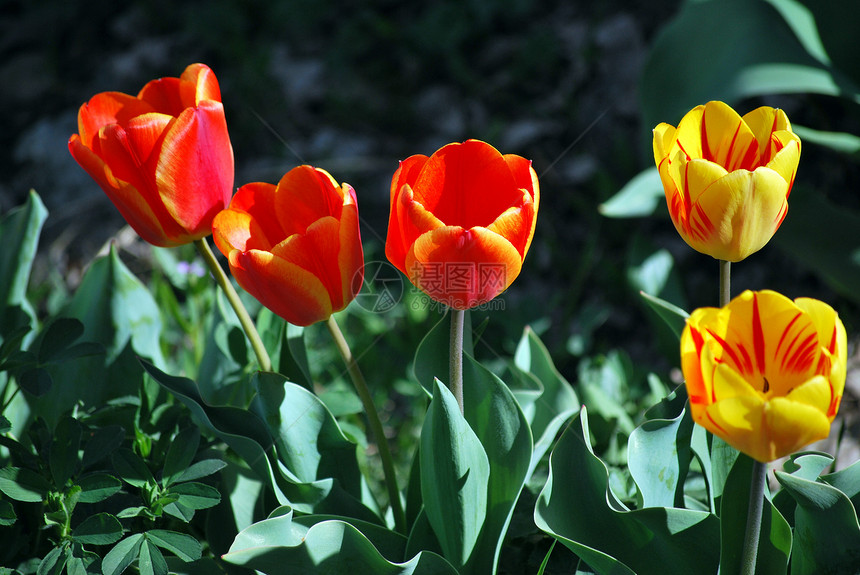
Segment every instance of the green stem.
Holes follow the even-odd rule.
[[[406,534],[406,520],[397,483],[393,461],[379,415],[375,407],[365,379],[334,317],[332,316],[326,322],[329,330],[344,361],[355,388],[363,405],[372,434],[376,441],[382,464],[385,481],[396,529],[399,533]]]
[[[257,330],[245,307],[242,303],[238,294],[211,249],[205,237],[194,241],[194,245],[203,258],[214,277],[217,284],[221,287],[234,310],[247,337],[257,357],[261,371],[272,371],[271,361]]]
[[[450,339],[450,367],[449,388],[455,397],[462,415],[464,413],[463,382],[463,342],[464,322],[465,310],[460,310],[452,309]]]
[[[719,288],[720,308],[728,304],[731,298],[731,261],[719,260]]]
[[[746,527],[743,552],[741,562],[741,575],[754,575],[756,566],[757,554],[761,528],[767,472],[767,464],[755,461],[753,466],[749,501],[749,508]]]

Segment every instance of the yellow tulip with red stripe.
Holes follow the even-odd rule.
[[[217,215],[213,224],[213,234],[217,247],[228,259],[230,269],[240,286],[273,312],[294,325],[305,326],[328,319],[332,314],[345,308],[360,290],[363,282],[363,255],[355,190],[347,184],[339,185],[326,170],[304,165],[288,171],[277,185],[255,182],[240,187],[227,209]]]
[[[488,302],[508,288],[520,272],[535,231],[539,199],[538,179],[530,161],[515,155],[503,155],[491,145],[477,140],[447,144],[430,156],[414,155],[402,161],[391,182],[390,213],[385,256],[416,286],[434,300],[459,310],[465,310]]]
[[[846,379],[847,339],[845,329],[837,314],[829,305],[811,298],[790,299],[773,291],[746,291],[722,308],[699,308],[688,319],[681,340],[681,362],[694,421],[739,450],[759,461],[766,462],[785,456],[827,436],[840,404]]]
[[[787,214],[789,195],[795,179],[801,148],[800,139],[792,132],[790,122],[782,110],[763,106],[741,117],[724,102],[713,101],[693,109],[683,117],[677,128],[663,122],[653,130],[653,150],[671,218],[679,234],[693,249],[721,260],[736,262],[761,249],[774,235]]]
[[[212,71],[204,64],[194,64],[187,67],[180,77],[161,78],[147,83],[136,96],[115,92],[100,93],[81,106],[78,116],[79,133],[71,136],[68,146],[74,158],[100,186],[128,223],[143,239],[154,245],[167,247],[185,244],[210,235],[213,217],[228,205],[233,192],[234,160],[218,83]]]

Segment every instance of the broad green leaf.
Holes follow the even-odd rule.
[[[112,363],[129,344],[137,355],[148,358],[157,365],[164,365],[159,340],[162,326],[158,306],[147,289],[122,262],[115,248],[111,247],[109,254],[92,262],[65,313],[70,317],[79,319],[85,326],[83,340],[97,342],[103,345],[106,351],[108,363]]]
[[[804,189],[793,190],[790,200],[789,214],[774,237],[774,243],[814,272],[840,294],[860,304],[860,291],[856,290],[860,282],[860,231],[860,213],[841,205],[836,205],[821,194]],[[820,232],[826,229],[827,233]]]
[[[684,499],[684,484],[691,459],[690,444],[693,423],[686,410],[674,419],[652,419],[644,422],[631,433],[628,442],[628,467],[642,497],[642,507],[683,507]]]
[[[466,567],[461,573],[483,575],[496,572],[498,560],[509,524],[517,501],[533,467],[533,440],[529,424],[512,393],[499,378],[470,356],[465,355],[463,367],[465,418],[481,444],[489,462],[489,479],[487,485],[486,517],[479,538]]]
[[[362,476],[358,466],[356,444],[347,438],[332,415],[320,399],[303,387],[285,380],[280,374],[259,372],[253,376],[253,385],[259,392],[249,408],[265,421],[274,440],[280,471],[289,482],[296,485],[296,489],[290,491],[292,505],[297,508],[302,503],[313,506],[313,513],[334,513],[352,516],[369,521],[379,521],[379,517],[366,504],[375,505],[364,498]],[[331,499],[324,504],[323,499]]]
[[[741,453],[732,467],[724,487],[720,502],[721,548],[720,573],[741,573],[741,559],[745,541],[745,528],[748,514],[753,463],[753,459]],[[785,575],[792,546],[792,534],[790,526],[766,495],[763,509],[756,565],[756,575]]]
[[[102,563],[102,571],[104,575],[119,575],[138,557],[143,539],[144,535],[140,532],[129,536],[118,543],[104,556]]]
[[[131,450],[127,448],[120,448],[114,452],[112,458],[113,468],[122,480],[136,487],[143,487],[148,484],[155,485],[156,481],[143,459]]]
[[[167,494],[179,496],[178,503],[183,506],[193,510],[205,509],[216,505],[220,502],[221,496],[219,490],[211,486],[202,483],[194,482],[188,482],[174,484],[167,490]]]
[[[425,512],[448,560],[459,566],[465,565],[477,543],[487,512],[487,502],[490,467],[487,455],[479,439],[464,418],[452,393],[436,379],[434,383],[434,393],[425,419],[420,438],[421,476],[421,488]]]
[[[53,440],[51,446],[49,459],[51,472],[56,488],[61,489],[75,473],[79,462],[79,450],[82,432],[81,425],[73,417],[63,416],[54,430]]]
[[[549,448],[562,425],[579,409],[581,404],[573,387],[555,367],[548,351],[543,343],[530,327],[526,327],[516,349],[514,361],[517,368],[534,376],[544,389],[533,403],[522,405],[523,412],[530,423],[533,436],[535,440],[531,469],[533,469]]]
[[[796,124],[792,124],[792,129],[801,139],[803,143],[809,142],[830,148],[836,151],[851,155],[855,155],[860,154],[860,137],[851,133],[826,131],[818,130]]]
[[[851,0],[829,0],[825,2],[814,0],[800,0],[797,4],[802,4],[809,11],[809,15],[814,20],[823,50],[827,53],[829,63],[852,79],[855,84],[860,84],[860,57],[856,48],[857,19],[855,14],[856,4]],[[791,3],[784,0],[778,3]]]
[[[171,443],[166,456],[165,461],[162,479],[162,484],[167,487],[176,480],[178,476],[184,472],[191,464],[196,454],[199,445],[200,435],[199,429],[195,426],[191,426],[178,433]]]
[[[599,212],[606,217],[619,218],[642,217],[651,215],[664,202],[665,195],[659,173],[654,166],[641,172],[633,178],[618,192],[611,198],[598,206]]]
[[[164,557],[158,548],[153,543],[145,539],[140,548],[139,563],[139,568],[141,575],[167,575],[169,571]]]
[[[809,53],[780,13],[768,2],[740,0],[685,1],[678,14],[658,35],[644,68],[640,88],[644,126],[651,128],[664,121],[676,125],[685,112],[710,100],[723,100],[731,105],[744,98],[784,92],[800,93],[805,92],[835,95],[843,93],[850,81],[837,75]],[[846,91],[853,96],[857,91],[850,87]],[[727,46],[733,47],[729,52],[722,49]]]
[[[272,487],[279,502],[284,503],[288,502],[279,487],[266,453],[274,443],[264,422],[254,414],[246,410],[227,406],[209,406],[201,399],[196,383],[186,378],[171,376],[161,371],[148,362],[142,362],[144,369],[160,384],[180,400],[203,426],[215,434],[232,448],[259,477]]]
[[[791,575],[809,575],[825,573],[853,573],[860,564],[860,526],[855,508],[846,494],[834,487],[822,482],[808,480],[776,470],[775,475],[783,488],[787,490],[797,503],[794,528],[794,548],[791,555],[792,561]]]
[[[145,532],[145,538],[159,547],[169,551],[184,561],[194,561],[201,558],[202,553],[202,548],[200,543],[192,536],[182,533],[166,530],[154,529]]]
[[[0,470],[0,491],[13,500],[25,502],[40,502],[44,501],[50,489],[50,484],[45,478],[30,469],[7,466]]]
[[[648,294],[640,291],[640,295],[643,299],[666,323],[679,338],[682,333],[689,315],[686,311],[666,301],[654,296]]]
[[[82,544],[103,545],[114,543],[121,539],[123,534],[123,528],[120,522],[113,515],[106,513],[99,513],[85,518],[71,533],[72,540]]]
[[[837,472],[822,476],[821,479],[847,495],[851,500],[856,510],[860,505],[860,459],[851,465]]]
[[[0,252],[0,338],[4,338],[22,326],[35,324],[35,314],[26,296],[32,265],[35,257],[42,226],[47,217],[48,213],[37,193],[31,190],[24,205],[9,211],[0,221],[0,243],[4,247]]]
[[[308,528],[294,523],[291,512],[259,522],[242,531],[237,537],[229,551],[223,558],[226,562],[247,567],[269,575],[280,575],[284,573],[365,573],[377,575],[457,575],[457,571],[437,554],[425,551],[420,553],[405,563],[398,563],[387,560],[360,531],[346,522],[330,520],[318,523]]]
[[[122,482],[115,477],[105,473],[96,473],[79,478],[76,482],[81,489],[79,501],[82,503],[96,503],[105,500],[119,491],[122,486]]]
[[[715,573],[719,560],[719,521],[713,514],[685,509],[659,507],[628,510],[608,488],[609,475],[605,464],[593,454],[590,444],[587,414],[584,408],[560,438],[550,457],[550,474],[535,508],[535,521],[539,528],[556,538],[600,573],[635,573],[639,575],[666,575],[698,573]]]

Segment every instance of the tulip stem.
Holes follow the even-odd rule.
[[[731,299],[731,261],[719,260],[719,291],[720,307],[723,307],[729,303]]]
[[[194,245],[203,258],[214,277],[216,282],[222,289],[235,312],[243,329],[246,334],[255,353],[261,370],[266,371],[272,371],[272,363],[258,332],[254,324],[229,278],[217,260],[206,239],[202,238],[194,241]]]
[[[330,316],[326,323],[338,349],[345,363],[350,376],[364,408],[372,434],[376,442],[382,465],[391,508],[395,523],[395,529],[402,534],[406,534],[406,519],[397,483],[393,461],[381,421],[372,399],[368,386],[355,358],[334,317]]]
[[[767,464],[755,460],[752,473],[749,501],[749,508],[746,527],[744,548],[741,560],[741,575],[755,575],[757,556],[762,520],[767,472]]]
[[[460,409],[462,415],[464,412],[463,383],[463,349],[464,323],[465,311],[451,308],[450,355],[449,388],[454,395]]]

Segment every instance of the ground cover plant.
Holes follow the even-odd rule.
[[[851,27],[827,7],[786,1],[732,2],[731,22],[720,1],[686,2],[653,41],[640,83],[645,130],[619,135],[624,141],[647,140],[649,167],[596,201],[575,204],[584,222],[622,222],[625,264],[600,263],[597,232],[578,251],[540,236],[574,226],[551,168],[566,155],[533,158],[489,129],[409,148],[402,157],[378,158],[385,171],[384,202],[345,181],[335,155],[327,162],[281,161],[263,177],[245,179],[237,167],[244,139],[234,137],[226,85],[242,92],[242,81],[202,63],[174,63],[169,73],[124,92],[108,89],[87,95],[63,150],[129,226],[83,266],[75,283],[38,269],[45,230],[54,214],[34,190],[0,219],[0,573],[389,573],[394,574],[623,573],[860,573],[860,458],[856,453],[856,334],[860,240],[855,198],[831,187],[856,180],[858,71],[850,50]],[[459,22],[455,5],[442,2],[420,25],[468,48],[474,32],[438,22]],[[511,2],[497,12],[464,8],[479,33],[512,25],[502,14],[532,14],[539,4]],[[737,34],[731,58],[707,65],[725,43],[725,29]],[[459,52],[451,50],[440,64],[470,77]],[[619,292],[635,303],[633,313],[607,305]],[[835,108],[843,121],[839,130],[823,118]],[[350,114],[330,101],[326,110],[345,120]],[[560,269],[548,280],[541,265]],[[377,33],[393,34],[380,18]]]

